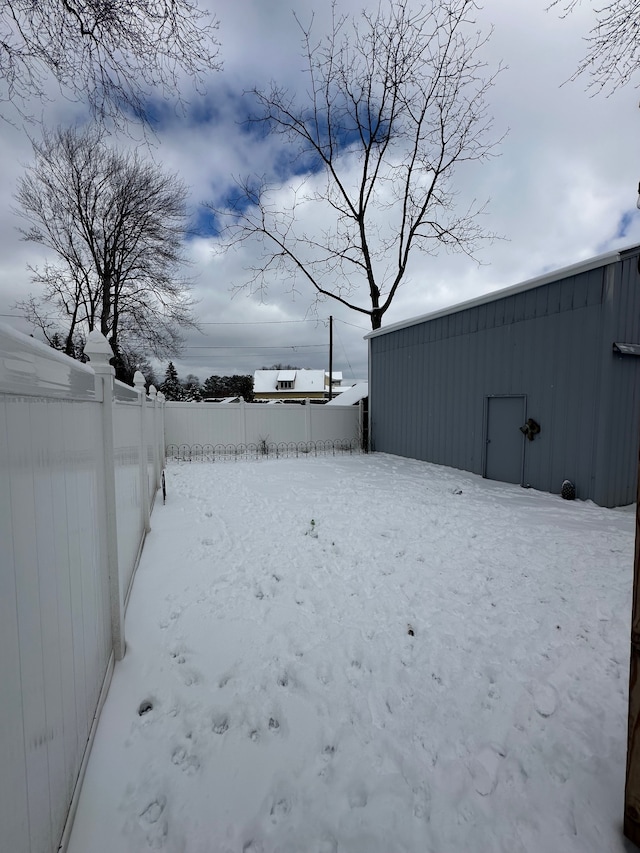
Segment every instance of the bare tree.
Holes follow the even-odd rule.
[[[404,279],[413,249],[434,253],[440,248],[473,254],[480,240],[488,236],[477,220],[484,206],[474,202],[458,211],[453,179],[459,165],[489,158],[496,144],[484,101],[496,75],[487,74],[481,55],[486,38],[475,29],[475,0],[446,0],[415,9],[408,0],[391,0],[388,6],[352,19],[334,12],[332,30],[324,40],[315,42],[310,28],[302,28],[307,83],[296,95],[273,83],[268,90],[253,90],[259,109],[254,120],[283,137],[293,158],[287,167],[295,179],[248,178],[239,182],[236,200],[223,208],[210,205],[225,221],[227,245],[256,239],[263,253],[248,286],[266,292],[270,275],[286,274],[294,291],[302,279],[314,288],[317,298],[329,297],[368,317],[376,330]],[[313,230],[304,224],[312,221],[318,223]]]
[[[219,69],[216,21],[191,0],[40,0],[3,0],[0,4],[0,78],[4,83],[0,100],[14,104],[23,114],[30,98],[47,98],[47,79],[52,76],[65,94],[79,100],[88,99],[94,118],[110,118],[119,123],[129,115],[146,120],[149,97],[161,94],[175,99],[182,74],[201,84],[207,72]]]
[[[575,72],[570,79],[575,80],[585,72],[592,78],[589,87],[599,91],[606,90],[610,93],[629,82],[640,66],[640,42],[638,38],[638,27],[640,23],[640,0],[611,0],[595,8],[596,23],[586,37],[587,51]],[[553,0],[548,9],[559,6],[563,17],[570,14],[583,0]]]
[[[181,276],[186,217],[185,199],[188,191],[180,180],[141,158],[138,153],[122,153],[107,146],[102,129],[90,130],[64,129],[44,133],[42,142],[32,142],[36,161],[19,181],[16,197],[20,207],[18,213],[29,225],[20,229],[24,239],[43,245],[57,256],[57,262],[48,262],[42,270],[31,268],[33,281],[45,288],[40,298],[33,296],[18,305],[50,343],[55,334],[69,355],[76,354],[78,338],[97,327],[109,340],[116,354],[141,348],[160,358],[178,353],[181,342],[180,329],[194,325],[188,281]]]

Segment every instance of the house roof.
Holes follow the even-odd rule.
[[[277,387],[278,381],[294,381],[293,388],[288,390],[298,393],[325,392],[325,370],[317,370],[303,369],[294,371],[268,370],[257,370],[254,374],[254,394],[281,392],[286,395],[286,391],[281,391]]]
[[[463,302],[432,312],[405,320],[368,333],[363,338],[368,339],[375,337],[474,307],[501,299],[507,296],[525,291],[556,281],[573,276],[614,263],[620,260],[622,255],[627,254],[640,249],[640,245],[634,245],[621,250],[605,253],[566,267],[554,270],[512,286],[491,292],[467,301]]]
[[[297,370],[280,370],[277,375],[277,382],[286,381],[295,381]]]
[[[326,403],[326,405],[353,405],[368,396],[368,382],[360,382],[350,387],[346,388],[331,400]]]

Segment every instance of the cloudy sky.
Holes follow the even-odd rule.
[[[640,163],[640,94],[631,84],[607,97],[586,92],[587,78],[561,85],[571,76],[585,52],[584,38],[594,21],[589,0],[563,20],[556,10],[545,11],[546,0],[487,0],[477,19],[484,29],[495,28],[485,54],[489,64],[506,66],[488,97],[497,135],[508,131],[496,158],[487,163],[468,165],[459,173],[461,194],[489,202],[483,226],[503,236],[479,252],[480,265],[462,255],[414,256],[409,276],[384,319],[384,325],[438,309],[614,249],[640,242],[640,212],[636,208]],[[244,132],[240,122],[247,109],[243,91],[274,79],[294,90],[303,85],[300,34],[290,4],[277,0],[221,0],[211,4],[218,18],[223,70],[210,78],[204,97],[185,91],[191,102],[185,116],[166,110],[149,154],[167,170],[178,173],[190,188],[190,211],[201,235],[188,241],[201,332],[189,334],[182,356],[174,360],[180,376],[245,373],[279,362],[315,368],[328,366],[328,316],[334,315],[334,369],[343,371],[346,380],[366,378],[367,318],[327,301],[311,312],[313,294],[302,289],[292,298],[287,280],[272,281],[266,300],[232,288],[249,282],[252,248],[221,254],[214,238],[206,234],[202,203],[218,199],[238,176],[266,172],[277,151],[278,139],[258,140]],[[1,133],[3,179],[0,188],[0,319],[25,332],[31,331],[12,306],[32,290],[27,264],[43,264],[42,248],[19,240],[13,197],[17,180],[30,160],[30,144],[24,127],[3,123]],[[42,110],[49,125],[83,121],[83,108],[57,95]],[[328,0],[296,0],[295,13],[305,23],[314,12],[316,33],[325,31],[330,8]],[[342,0],[341,8],[359,10],[363,0]]]

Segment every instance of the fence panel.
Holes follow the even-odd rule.
[[[94,442],[99,407],[85,383],[87,373],[93,386],[93,374],[81,365],[71,367],[55,359],[43,367],[42,354],[36,351],[22,395],[17,393],[17,376],[9,377],[0,369],[0,392],[10,388],[14,393],[0,394],[2,416],[0,420],[0,467],[3,472],[0,511],[0,578],[2,615],[0,622],[3,712],[0,730],[0,824],[7,849],[41,851],[57,849],[110,653],[110,643],[104,627],[109,625],[109,603],[103,582],[100,549],[87,545],[86,538],[99,528],[97,482],[91,471],[99,451]],[[73,399],[73,377],[77,378],[76,392],[83,383],[88,399]],[[11,354],[12,339],[0,339],[0,351]],[[71,399],[62,399],[63,381],[67,381]]]
[[[138,391],[117,385],[112,403],[113,369],[107,364],[110,351],[104,338],[90,354],[94,370],[0,324],[0,726],[0,831],[2,848],[23,853],[53,853],[58,850],[74,799],[114,655],[118,610],[133,572],[148,523],[142,515],[153,485],[159,483],[163,459],[162,397],[153,403],[157,417],[141,422],[141,397]],[[110,541],[108,518],[115,518],[121,534]],[[109,501],[108,473],[117,488]]]
[[[358,406],[339,406],[309,406],[311,436],[310,440],[315,442],[322,441],[331,441],[338,439],[357,440],[361,434],[361,428],[360,423],[361,411]]]
[[[142,504],[140,477],[140,405],[138,400],[127,402],[117,398],[113,410],[114,450],[118,545],[118,563],[121,574],[121,588],[125,597],[129,589],[139,548],[143,537]]]
[[[165,414],[166,445],[210,446],[225,445],[255,445],[310,442],[321,441],[341,441],[357,442],[361,434],[361,408],[357,406],[328,406],[317,404],[245,404],[189,403],[167,402]]]

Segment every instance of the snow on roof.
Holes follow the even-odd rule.
[[[295,371],[265,370],[257,370],[254,374],[254,394],[279,392],[277,385],[279,381],[293,381],[293,388],[289,389],[289,392],[293,391],[299,393],[316,392],[325,392],[325,370],[319,370],[303,369]],[[291,379],[284,380],[284,374],[294,374]]]
[[[332,400],[328,401],[326,405],[353,405],[368,396],[368,382],[359,382],[349,388],[344,389],[335,397]]]
[[[623,252],[633,250],[638,246],[632,246],[625,249],[608,252],[560,269],[554,270],[512,286],[487,293],[478,297],[432,312],[422,315],[413,317],[373,331],[365,335],[363,339],[369,339],[444,316],[504,298],[504,297],[532,289],[559,280],[608,265],[619,261]]]
[[[295,381],[297,370],[282,370],[278,372],[277,379],[278,382],[287,381],[291,382]]]

